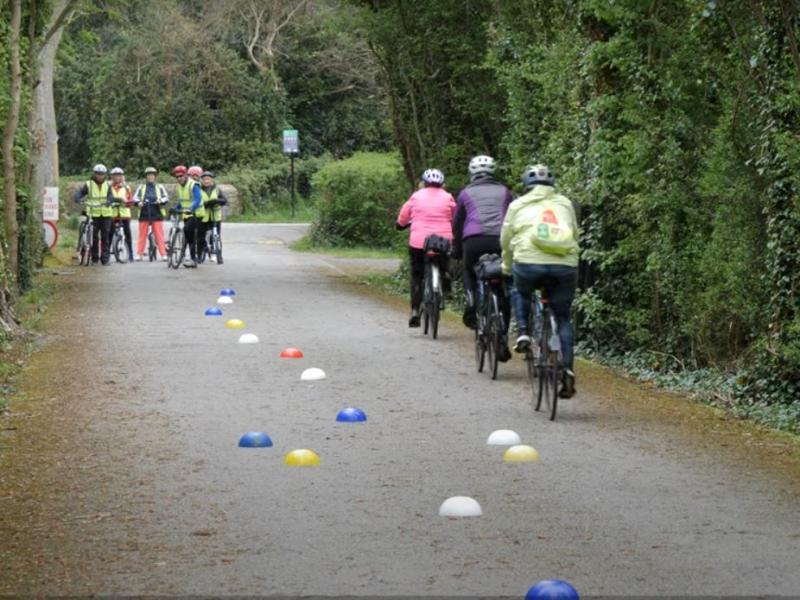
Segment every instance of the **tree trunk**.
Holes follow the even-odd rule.
[[[7,248],[7,270],[10,276],[10,291],[15,292],[19,258],[16,189],[16,168],[14,158],[14,140],[19,120],[21,97],[20,35],[21,21],[21,0],[12,0],[12,14],[10,24],[9,44],[10,54],[10,104],[7,120],[3,134],[2,149],[4,180],[4,212]]]
[[[38,198],[44,187],[59,185],[59,161],[57,128],[54,99],[54,78],[56,54],[63,34],[64,15],[70,10],[75,1],[68,0],[56,0],[46,30],[50,34],[43,46],[39,48],[37,65],[38,81],[33,91],[33,132],[34,146],[31,160],[33,166],[32,187]]]

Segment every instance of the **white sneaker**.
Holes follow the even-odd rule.
[[[527,352],[530,348],[531,344],[531,337],[525,334],[521,334],[517,339],[513,350],[517,353],[523,353]]]
[[[160,260],[163,262],[167,262],[168,258],[166,255],[162,255]]]
[[[135,259],[138,263],[139,262],[143,261],[143,255],[139,254],[140,255],[136,255]]]

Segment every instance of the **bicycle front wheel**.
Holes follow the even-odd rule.
[[[174,269],[179,269],[183,261],[186,247],[185,233],[181,230],[177,230],[174,234],[170,247],[169,266]]]
[[[151,231],[148,236],[148,242],[149,246],[148,249],[148,253],[149,261],[152,262],[156,261],[157,257],[157,246],[155,236]]]

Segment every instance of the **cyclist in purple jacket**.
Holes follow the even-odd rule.
[[[476,293],[476,279],[474,268],[482,254],[501,254],[500,234],[505,215],[512,198],[510,190],[494,178],[496,163],[492,157],[482,155],[473,157],[468,165],[470,182],[458,195],[453,224],[454,241],[453,254],[455,258],[463,258],[463,277],[466,300],[463,323],[473,329],[477,326],[475,301]],[[507,330],[510,316],[510,306],[506,299],[502,308]],[[507,360],[512,356],[505,343],[505,350],[498,358],[503,361]]]

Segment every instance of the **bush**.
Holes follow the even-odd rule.
[[[233,168],[224,174],[224,181],[236,187],[240,195],[242,212],[248,214],[269,212],[288,207],[291,200],[291,167],[289,157],[278,155],[262,161],[259,165]],[[313,191],[313,178],[315,173],[331,159],[325,155],[295,161],[295,183],[299,204],[302,199],[309,199]]]
[[[358,153],[347,159],[327,164],[313,178],[317,208],[317,217],[311,228],[311,242],[321,246],[350,246],[385,247],[398,244],[400,238],[393,227],[399,207],[409,194],[409,185],[404,176],[399,156],[393,154],[371,153]]]

